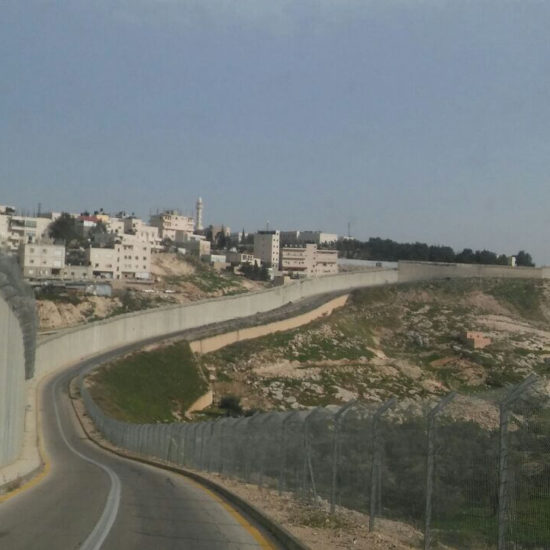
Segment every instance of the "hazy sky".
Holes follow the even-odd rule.
[[[350,221],[353,235],[363,239],[373,236],[493,250],[509,254],[526,248],[538,264],[550,263],[550,1],[463,0],[62,0],[50,1],[0,0],[0,202],[33,211],[40,201],[43,210],[123,209],[145,216],[157,208],[176,207],[190,213],[199,194],[204,198],[206,223],[221,223],[250,231],[270,225],[282,229],[320,229],[345,234]]]

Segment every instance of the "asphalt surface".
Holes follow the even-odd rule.
[[[88,440],[77,421],[68,396],[68,382],[78,371],[73,368],[48,381],[42,388],[41,414],[42,430],[49,470],[40,482],[15,494],[0,504],[0,548],[8,550],[68,550],[179,549],[193,549],[202,550],[279,548],[273,541],[250,521],[219,498],[181,475],[118,457],[99,448]]]

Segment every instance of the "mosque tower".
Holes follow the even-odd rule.
[[[196,230],[202,230],[203,228],[202,213],[203,215],[203,202],[201,197],[199,197],[196,204]]]

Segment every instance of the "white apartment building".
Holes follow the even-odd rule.
[[[52,221],[52,218],[40,217],[30,217],[6,213],[7,214],[0,214],[0,245],[5,251],[17,254],[21,244],[34,243],[47,236],[48,227]]]
[[[65,249],[64,245],[29,243],[22,243],[19,249],[19,261],[24,277],[29,278],[44,278],[59,277],[65,266]]]
[[[150,219],[150,225],[157,227],[159,232],[159,236],[161,240],[168,238],[175,242],[176,236],[176,231],[181,231],[193,234],[195,225],[193,218],[179,214],[176,210],[168,210],[158,214],[152,215]]]
[[[301,274],[304,276],[312,276],[315,271],[315,254],[317,248],[315,244],[307,244],[303,246],[297,246],[289,245],[281,247],[280,262],[281,272],[292,274]]]
[[[159,229],[157,226],[149,225],[139,218],[131,216],[124,219],[123,222],[123,230],[125,234],[132,235],[139,239],[140,241],[149,245],[153,251],[156,251],[162,249],[160,244],[161,240],[159,233]]]
[[[115,275],[115,279],[149,279],[151,270],[151,247],[134,236],[125,235],[121,243],[117,243],[114,248],[117,253],[117,263]]]
[[[115,248],[93,248],[91,247],[86,250],[86,258],[92,275],[96,277],[108,278],[111,279],[115,278],[117,263],[117,254]]]
[[[267,267],[271,267],[278,269],[279,265],[280,251],[280,231],[265,230],[263,231],[258,231],[254,236],[254,256],[260,259]]]
[[[86,258],[94,276],[115,279],[146,279],[150,278],[151,266],[151,248],[148,244],[141,241],[138,237],[131,235],[124,235],[121,241],[116,243],[113,248],[89,248],[86,252]]]
[[[316,275],[325,275],[327,274],[338,273],[339,269],[338,264],[338,251],[330,249],[321,249],[317,248],[315,262],[316,260],[316,268],[315,266]]]
[[[289,245],[281,247],[281,259],[280,263],[281,269],[284,273],[306,276],[316,276],[329,274],[338,272],[337,256],[338,254],[336,250],[318,249],[316,244],[309,243],[302,246],[295,246]]]
[[[125,226],[124,218],[110,217],[104,223],[108,231],[114,235],[120,235],[124,234]]]

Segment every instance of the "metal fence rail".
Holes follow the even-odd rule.
[[[379,405],[351,402],[341,407],[321,407],[302,411],[272,412],[205,422],[137,425],[117,421],[106,416],[93,401],[81,379],[80,388],[88,413],[104,436],[115,445],[188,468],[218,473],[281,492],[289,491],[334,513],[342,506],[368,513],[369,529],[376,529],[376,518],[384,517],[406,522],[424,531],[424,548],[437,548],[441,543],[454,548],[550,549],[550,411],[548,380],[531,376],[519,385],[481,399],[470,396],[459,405],[459,396],[450,394],[437,403],[404,406],[394,399]],[[464,403],[470,408],[479,407],[480,420],[464,419]]]

